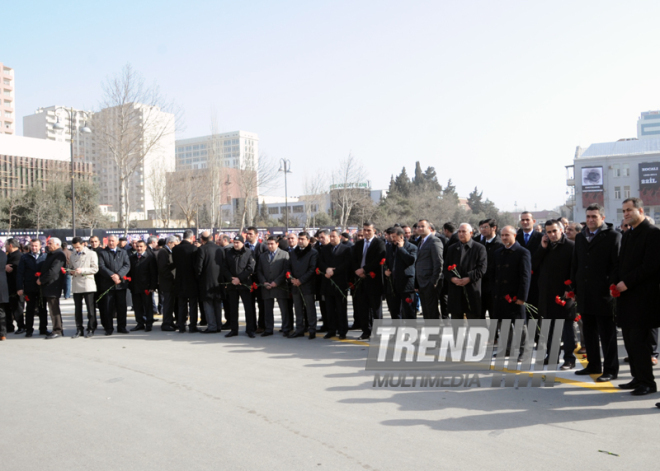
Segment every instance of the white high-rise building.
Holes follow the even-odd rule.
[[[660,111],[649,111],[645,112],[642,112],[637,122],[637,135],[638,139],[646,139],[651,138],[656,139],[660,138]]]
[[[70,116],[73,115],[74,145],[74,160],[79,161],[85,161],[85,155],[91,147],[93,137],[89,134],[80,132],[80,129],[88,124],[88,118],[93,114],[90,112],[86,112],[68,107],[56,106],[52,106],[44,108],[39,108],[34,114],[23,117],[23,136],[51,140],[53,141],[71,143],[71,129]],[[55,129],[54,124],[59,122],[65,129]],[[61,109],[65,107],[67,111]]]
[[[246,163],[251,161],[255,169],[258,165],[258,145],[259,141],[258,134],[244,131],[236,131],[226,133],[176,140],[176,170],[185,170],[209,168],[210,160],[215,158],[219,166],[240,169],[246,168]]]
[[[15,91],[14,70],[6,66],[0,62],[0,133],[15,135],[15,123],[16,119],[15,114]]]

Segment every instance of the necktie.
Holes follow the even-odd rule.
[[[270,262],[272,262],[274,258],[275,253],[273,252],[271,252],[270,255]]]
[[[366,263],[366,254],[370,243],[369,241],[365,239],[365,242],[364,247],[362,260],[361,267],[364,267]]]
[[[526,246],[529,240],[530,234],[526,233],[524,233],[524,241]]]
[[[591,242],[595,236],[596,234],[591,232],[588,234],[590,234],[588,238],[588,241]]]

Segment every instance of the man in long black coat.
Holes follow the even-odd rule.
[[[101,312],[102,322],[106,335],[113,335],[113,312],[116,312],[117,320],[117,332],[124,334],[130,333],[126,330],[127,314],[127,292],[128,284],[124,279],[130,270],[130,261],[127,251],[118,247],[118,238],[112,234],[108,239],[107,248],[98,252],[99,273],[101,274],[97,288],[103,297],[98,301],[102,306]],[[103,295],[108,290],[107,294]]]
[[[42,300],[39,287],[36,283],[37,279],[35,274],[42,271],[42,265],[46,258],[46,254],[41,252],[41,241],[38,239],[32,239],[29,244],[30,252],[23,255],[19,263],[17,274],[17,293],[19,296],[24,295],[26,300],[26,337],[33,337],[35,314],[39,319],[39,334],[47,336],[51,333],[47,329],[48,323],[46,305]]]
[[[341,243],[340,233],[336,230],[331,230],[329,237],[330,243],[322,247],[318,259],[319,269],[323,278],[322,283],[322,292],[326,299],[327,319],[327,332],[324,338],[328,339],[338,334],[340,339],[345,339],[348,328],[347,307],[348,277],[352,266],[351,253],[351,248]]]
[[[5,270],[6,271],[10,297],[7,307],[5,305],[7,330],[9,332],[14,332],[14,328],[13,321],[15,320],[17,325],[15,335],[19,335],[26,332],[23,312],[24,312],[24,302],[17,293],[17,273],[22,254],[20,250],[20,244],[17,239],[11,238],[5,242],[5,247],[7,255],[7,262]]]
[[[176,270],[176,276],[175,289],[178,305],[178,325],[180,334],[186,332],[186,321],[189,315],[190,319],[189,332],[194,333],[199,332],[197,327],[198,313],[198,302],[199,296],[196,276],[194,267],[196,256],[197,247],[192,243],[193,239],[193,231],[187,229],[183,235],[183,239],[181,243],[175,246],[172,252],[173,260]]]
[[[390,311],[392,319],[415,319],[416,315],[416,299],[414,291],[415,287],[415,263],[417,255],[417,247],[406,240],[403,229],[398,227],[394,227],[390,235],[391,243],[391,248],[388,252],[387,264],[388,270],[385,271],[386,279],[386,283],[391,283],[390,289],[393,289],[393,298],[391,302]]]
[[[4,305],[9,301],[8,285],[7,282],[6,273],[4,270],[0,270],[0,341],[6,340],[6,333],[7,335],[5,318],[6,314],[4,309]],[[4,251],[0,251],[0,267],[7,264],[7,256]]]
[[[201,241],[203,245],[197,250],[197,256],[195,268],[197,276],[199,280],[199,293],[206,313],[208,328],[201,333],[213,333],[220,332],[222,327],[222,299],[223,285],[221,285],[225,250],[213,242],[212,235],[209,231],[204,231],[201,235]]]
[[[355,314],[359,320],[359,324],[362,329],[362,334],[359,338],[363,340],[370,338],[373,323],[373,319],[382,319],[383,273],[381,262],[386,256],[385,242],[375,236],[375,229],[373,223],[366,221],[363,225],[364,239],[356,243],[352,251],[354,272],[362,280],[356,291],[356,295],[361,298],[360,309]]]
[[[136,252],[129,256],[131,268],[128,276],[130,277],[129,287],[131,291],[135,318],[137,325],[130,330],[135,331],[144,330],[149,333],[152,329],[153,321],[153,307],[151,297],[158,285],[158,271],[156,258],[153,252],[147,250],[146,242],[140,239],[136,243]]]
[[[569,288],[566,283],[571,278],[571,266],[573,255],[574,242],[569,240],[564,234],[561,222],[552,219],[545,222],[546,235],[542,237],[541,247],[532,256],[532,269],[538,276],[539,297],[537,306],[541,319],[552,321],[547,345],[551,345],[552,334],[556,320],[564,319],[562,336],[564,355],[564,364],[560,367],[563,370],[575,368],[575,339],[573,330],[574,308],[574,299],[563,299],[567,305],[558,304],[557,297],[564,298]]]
[[[37,283],[41,288],[41,292],[43,297],[47,302],[52,321],[53,327],[52,333],[45,338],[52,339],[63,336],[63,329],[61,312],[59,303],[59,299],[66,282],[66,274],[62,271],[66,266],[66,256],[61,248],[61,240],[53,237],[48,240],[48,254],[42,266],[42,270],[41,274],[38,278]]]
[[[459,243],[453,245],[447,252],[447,258],[445,265],[446,277],[449,281],[448,302],[448,310],[453,319],[463,319],[464,314],[469,319],[479,319],[481,314],[481,288],[482,278],[487,269],[487,255],[485,247],[472,239],[474,229],[468,224],[464,223],[459,226],[458,233]],[[455,265],[460,278],[447,268]]]
[[[442,285],[442,270],[443,272],[444,249],[442,241],[434,235],[431,223],[427,220],[423,219],[417,222],[417,231],[420,238],[417,243],[417,255],[415,263],[415,284],[420,300],[422,314],[425,319],[440,319],[438,287]]]
[[[172,252],[173,248],[177,245],[177,240],[175,236],[169,236],[166,241],[165,245],[157,251],[158,282],[159,288],[159,295],[163,308],[163,321],[161,327],[161,331],[175,331],[174,313],[176,301],[175,284],[176,268],[174,264]]]
[[[225,260],[222,273],[224,282],[232,283],[227,285],[227,291],[230,308],[230,315],[229,320],[230,332],[225,335],[225,337],[232,337],[238,335],[239,319],[239,296],[243,304],[245,312],[246,324],[246,333],[248,337],[254,338],[257,326],[255,309],[250,286],[256,263],[253,255],[249,249],[245,248],[244,243],[244,239],[242,235],[238,235],[233,238],[233,248],[225,253]]]
[[[533,217],[532,213],[526,211],[520,214],[520,228],[517,233],[516,240],[520,245],[528,250],[532,257],[541,246],[541,241],[543,237],[542,233],[534,230],[534,228],[536,221]],[[528,302],[534,306],[538,303],[538,273],[532,273],[532,281],[528,298]]]
[[[573,281],[577,304],[577,311],[581,314],[588,364],[586,368],[576,371],[576,375],[603,374],[595,381],[604,382],[616,379],[619,369],[616,326],[614,316],[614,304],[609,287],[615,282],[621,239],[621,234],[613,229],[612,224],[605,223],[604,208],[597,204],[593,204],[586,208],[587,225],[584,230],[576,235],[573,255],[571,280]],[[601,344],[605,363],[601,362]]]
[[[300,337],[304,335],[304,317],[306,313],[309,332],[309,339],[314,339],[316,335],[317,316],[316,312],[314,295],[315,291],[316,275],[315,271],[317,267],[318,253],[311,245],[309,234],[305,232],[301,232],[298,236],[298,245],[290,255],[291,272],[292,294],[295,310],[295,318],[296,330],[289,335],[290,338]]]
[[[482,281],[481,319],[484,319],[487,311],[492,315],[492,305],[491,280],[493,269],[493,256],[494,252],[503,246],[501,238],[497,233],[497,223],[495,219],[490,218],[480,221],[480,234],[477,242],[481,243],[486,248],[487,256],[487,269]]]
[[[616,289],[621,293],[616,303],[617,312],[616,323],[622,330],[624,344],[628,354],[632,381],[618,386],[623,389],[631,389],[633,395],[645,395],[657,391],[652,368],[653,339],[651,330],[660,326],[660,251],[660,229],[652,225],[645,219],[642,200],[638,198],[629,198],[623,201],[624,222],[632,227],[623,235],[619,257],[619,262],[615,278]]]

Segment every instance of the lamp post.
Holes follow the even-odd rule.
[[[71,186],[72,208],[72,233],[74,238],[76,235],[75,210],[75,197],[74,152],[74,118],[77,117],[78,113],[82,114],[84,118],[88,118],[88,113],[84,111],[77,111],[72,108],[56,107],[55,109],[55,113],[57,120],[53,125],[53,129],[58,130],[64,130],[65,126],[59,122],[59,117],[57,116],[57,112],[63,110],[68,114],[69,120],[70,144],[70,148],[71,166],[70,170]],[[81,127],[76,128],[78,131],[84,133],[91,133],[91,129],[87,125],[86,120]]]
[[[283,159],[283,157],[280,161],[280,167],[278,172],[284,172],[285,192],[285,235],[288,234],[288,203],[287,182],[287,173],[292,173],[290,169],[292,163],[287,159]]]

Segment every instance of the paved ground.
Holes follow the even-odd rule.
[[[563,380],[553,388],[476,388],[472,389],[372,388],[373,375],[363,371],[367,348],[365,342],[297,339],[235,337],[228,340],[221,335],[164,333],[159,331],[46,341],[41,336],[30,339],[9,334],[9,340],[0,344],[0,396],[2,400],[0,435],[0,470],[191,470],[206,469],[255,470],[363,469],[374,470],[443,469],[475,470],[490,469],[616,469],[651,468],[657,461],[657,444],[660,437],[660,410],[653,407],[660,394],[638,399],[607,386],[593,389],[594,383],[578,383],[573,373],[562,373]],[[65,333],[73,334],[72,303],[65,302]],[[630,378],[626,366],[616,384]]]

